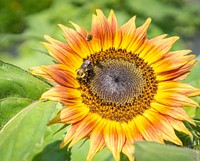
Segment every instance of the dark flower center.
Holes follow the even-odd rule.
[[[81,70],[84,72],[84,77],[77,78],[80,84],[80,89],[82,93],[82,101],[90,108],[90,112],[99,114],[100,116],[104,118],[121,122],[124,121],[126,122],[133,119],[136,115],[141,114],[146,110],[150,108],[150,104],[153,99],[157,91],[157,83],[155,75],[153,70],[143,59],[139,58],[136,54],[120,49],[116,50],[112,48],[107,50],[92,54],[91,56],[87,58],[87,67],[85,64],[81,65],[86,67]]]
[[[102,61],[101,64],[102,67],[100,69],[98,66],[94,66],[94,71],[95,75],[92,80],[91,83],[91,91],[101,99],[108,103],[111,102],[115,103],[117,105],[124,105],[127,103],[131,103],[135,97],[139,96],[142,92],[144,90],[145,82],[143,81],[143,77],[141,72],[135,66],[135,64],[122,60],[108,60],[106,61]]]

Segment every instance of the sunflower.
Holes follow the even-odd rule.
[[[200,90],[180,81],[184,79],[197,61],[192,59],[195,57],[190,50],[169,51],[172,46],[179,37],[174,37],[166,38],[167,35],[161,35],[151,39],[147,39],[147,30],[151,20],[149,17],[144,24],[139,27],[135,26],[135,17],[131,18],[128,22],[119,26],[113,10],[107,19],[101,10],[96,10],[97,14],[92,16],[92,24],[90,33],[75,23],[70,22],[75,29],[59,25],[63,31],[66,39],[66,43],[61,42],[54,39],[49,36],[45,35],[48,43],[44,42],[43,45],[47,48],[49,53],[57,62],[56,64],[32,68],[32,73],[41,76],[56,85],[42,95],[40,99],[57,101],[62,103],[63,107],[54,119],[50,120],[50,124],[61,123],[71,125],[61,145],[62,148],[69,143],[69,148],[82,139],[89,138],[90,142],[90,147],[86,161],[90,161],[97,152],[106,147],[110,150],[116,161],[120,161],[120,152],[124,153],[128,157],[130,161],[134,160],[133,154],[134,150],[133,143],[137,141],[154,141],[160,143],[168,141],[182,146],[182,143],[176,135],[175,130],[191,135],[183,123],[183,120],[195,125],[193,120],[186,114],[183,108],[185,106],[197,106],[199,105],[188,97],[200,95]]]

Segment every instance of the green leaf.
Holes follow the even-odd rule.
[[[33,157],[32,161],[70,161],[70,157],[71,153],[70,149],[68,152],[67,147],[66,147],[62,149],[60,147],[61,142],[63,141],[59,140],[53,142],[46,145],[46,147],[42,150],[44,151],[42,151]]]
[[[164,145],[156,143],[150,142],[136,142],[135,145],[135,155],[136,161],[199,161],[200,155],[199,156],[199,151],[192,150],[187,148],[179,147],[168,145]]]
[[[8,122],[0,132],[0,160],[3,161],[19,161],[28,160],[27,158],[31,155],[32,151],[37,147],[37,144],[41,142],[45,131],[46,131],[48,120],[49,120],[51,116],[53,111],[54,111],[55,103],[49,101],[45,102],[38,101],[21,110],[21,111],[13,118]]]
[[[0,128],[10,119],[18,112],[23,108],[35,101],[39,99],[42,93],[43,93],[48,89],[50,88],[50,85],[37,78],[31,74],[15,66],[0,61],[0,90],[1,88],[0,97]]]

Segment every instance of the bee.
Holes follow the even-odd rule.
[[[93,35],[89,34],[86,38],[87,43],[88,42],[92,40],[93,39]]]
[[[80,68],[76,70],[76,71],[78,78],[82,78],[85,77],[86,73],[84,73],[92,69],[92,67],[90,61],[88,59],[84,59],[84,61]]]

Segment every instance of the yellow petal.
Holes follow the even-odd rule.
[[[73,138],[68,147],[70,148],[71,147],[77,142],[82,139],[89,136],[91,132],[97,124],[101,123],[101,118],[96,114],[92,114],[92,113],[89,115],[85,118],[84,117],[84,121],[83,119],[77,128],[76,131],[76,132],[73,137]]]
[[[119,161],[120,159],[120,153],[125,142],[125,135],[123,130],[120,124],[120,123],[113,121],[107,121],[106,126],[104,132],[105,143],[107,147],[112,153],[116,161]]]
[[[99,151],[104,147],[105,147],[104,134],[103,136],[104,132],[105,124],[105,120],[102,119],[100,123],[95,127],[91,133],[90,138],[90,147],[87,158],[87,161],[91,161],[95,154]]]
[[[48,123],[51,124],[59,123],[70,124],[75,123],[80,121],[85,118],[88,114],[89,112],[89,108],[84,105],[80,105],[78,106],[72,107],[68,107],[62,108],[58,114],[57,114],[55,118],[54,118]]]
[[[81,94],[79,90],[77,89],[70,88],[62,86],[54,86],[56,87],[52,87],[51,89],[44,93],[43,94],[41,97],[41,99],[47,100],[58,101],[65,104],[67,102],[74,102],[72,101],[81,99]]]

